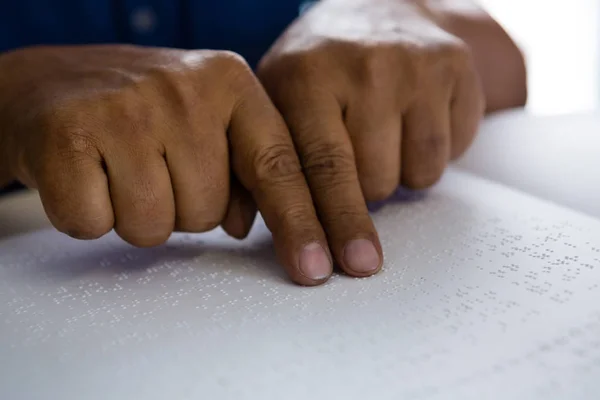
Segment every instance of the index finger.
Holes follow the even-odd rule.
[[[229,136],[231,147],[232,167],[241,184],[251,192],[264,219],[273,236],[278,256],[290,276],[295,282],[305,285],[315,285],[325,282],[332,274],[332,263],[325,234],[320,224],[313,205],[313,201],[291,138],[283,120],[258,82],[257,81],[251,91],[246,90],[244,97],[239,99],[233,111],[229,128]]]
[[[342,109],[336,98],[327,92],[295,88],[293,99],[281,99],[277,102],[292,133],[293,140],[298,150],[305,174],[322,224],[325,229],[330,247],[338,264],[347,273],[354,276],[369,276],[379,271],[383,261],[383,253],[376,230],[369,215],[367,206],[360,184],[352,143],[344,122]]]
[[[360,183],[352,142],[345,125],[341,106],[335,97],[326,91],[304,90],[298,88],[295,93],[294,103],[285,100],[278,104],[292,133],[320,218],[328,238],[330,247],[338,264],[347,273],[354,276],[367,276],[377,273],[381,268],[383,261],[383,254],[377,232],[369,214]],[[295,106],[296,102],[304,107]]]

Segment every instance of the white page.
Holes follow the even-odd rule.
[[[586,114],[538,117],[521,111],[510,111],[489,117],[485,120],[475,141],[463,157],[458,161],[457,165],[477,175],[506,185],[581,212],[600,218],[600,112]]]
[[[291,285],[275,261],[268,233],[259,223],[248,240],[240,243],[226,238],[220,231],[205,235],[176,235],[166,246],[149,250],[131,249],[113,235],[96,242],[78,242],[49,230],[0,241],[0,398],[13,400],[246,399],[597,399],[600,392],[600,223],[455,171],[448,172],[440,185],[420,201],[391,203],[374,214],[387,257],[384,271],[376,277],[360,280],[336,275],[325,287],[305,288]]]

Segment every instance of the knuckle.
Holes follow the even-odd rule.
[[[97,126],[98,130],[110,130],[118,133],[123,140],[130,145],[136,145],[141,139],[150,137],[155,127],[156,116],[160,111],[149,99],[151,95],[145,92],[150,85],[143,87],[136,85],[108,97],[104,101],[99,103],[99,108],[108,118],[101,122],[104,126]]]
[[[59,156],[65,161],[70,161],[77,164],[84,159],[88,157],[94,157],[98,151],[98,145],[96,140],[82,129],[78,128],[73,128],[65,132],[64,140],[59,141],[57,151]]]
[[[219,79],[214,79],[211,85],[213,96],[223,96],[228,100],[221,99],[227,104],[232,103],[234,108],[247,101],[253,101],[262,96],[261,87],[252,69],[245,59],[239,54],[229,51],[217,51],[212,59],[211,66],[213,73]]]
[[[52,146],[57,151],[66,155],[73,154],[89,154],[97,148],[97,142],[87,128],[87,121],[94,119],[85,108],[77,104],[61,104],[52,106],[52,107],[40,113],[39,118],[42,131],[49,133],[41,137],[46,140],[45,145]]]
[[[169,238],[171,234],[171,230],[155,230],[150,234],[146,232],[137,231],[129,229],[125,230],[117,228],[116,230],[120,237],[125,241],[133,246],[141,248],[145,248],[158,246],[165,243]]]
[[[302,170],[296,153],[292,145],[285,144],[279,144],[260,148],[255,154],[253,163],[254,169],[253,187],[254,186],[267,182],[279,182],[297,179],[301,174]]]
[[[397,54],[402,56],[402,59],[406,60],[405,64],[409,67],[408,69],[414,74],[421,72],[428,59],[427,56],[430,53],[431,45],[427,42],[416,40],[405,40],[398,44],[396,50],[397,50]]]
[[[303,204],[298,202],[290,205],[280,210],[277,210],[277,221],[280,222],[273,227],[273,233],[277,236],[289,237],[294,236],[303,238],[312,236],[314,233],[314,228],[311,224],[312,219],[310,217],[314,213],[311,209],[309,204]]]
[[[360,69],[357,75],[359,82],[366,86],[374,88],[382,88],[386,85],[390,85],[390,67],[397,64],[395,61],[396,56],[394,51],[387,46],[383,47],[379,47],[363,49],[357,52],[360,56],[358,65]]]
[[[319,75],[321,68],[320,58],[318,54],[312,54],[309,52],[299,52],[301,53],[292,54],[284,58],[282,64],[286,65],[285,72],[289,71],[289,74],[292,79],[296,79],[296,81],[302,81],[307,77],[314,77]]]
[[[122,143],[134,146],[150,137],[157,121],[157,108],[148,99],[150,94],[147,90],[154,90],[153,85],[145,82],[136,82],[118,90],[85,99],[65,101],[52,105],[40,115],[42,127],[48,134],[43,136],[48,150],[54,150],[67,157],[71,154],[80,155],[95,155],[108,137],[118,133]]]
[[[143,96],[145,92],[152,91],[147,97],[153,97],[155,101],[159,101],[158,97],[164,97],[168,104],[174,104],[171,108],[178,109],[186,109],[189,102],[190,92],[193,92],[194,86],[194,81],[189,78],[189,71],[185,70],[179,71],[173,71],[173,69],[162,66],[157,66],[150,69],[147,73],[148,82],[139,82],[129,86],[134,89],[132,94],[136,97],[136,103],[140,103],[140,92]],[[136,108],[135,116],[139,115],[140,110]]]
[[[151,187],[149,183],[145,184],[137,183],[131,193],[131,198],[129,199],[131,203],[131,210],[133,217],[145,225],[149,220],[158,225],[164,225],[160,218],[156,218],[156,215],[161,215],[160,207],[161,203],[159,194]]]
[[[337,183],[341,180],[345,180],[356,174],[356,167],[352,150],[340,144],[330,143],[322,143],[308,147],[307,151],[301,155],[303,168],[307,176],[310,177],[322,179],[324,183]]]
[[[432,133],[431,134],[413,135],[413,138],[402,144],[406,151],[405,155],[403,159],[404,163],[402,171],[402,182],[408,187],[412,189],[425,189],[435,184],[441,177],[451,154],[451,145],[449,135]]]
[[[177,215],[175,226],[176,230],[183,232],[196,233],[208,232],[218,227],[222,222],[225,216],[226,208],[222,206],[223,210],[217,210],[217,213],[213,212],[207,212],[204,210],[193,212],[188,212],[184,215]],[[222,204],[226,204],[226,202],[222,202]]]
[[[219,74],[224,75],[232,82],[237,83],[245,83],[249,81],[254,82],[254,75],[252,69],[243,56],[231,51],[215,51],[209,58],[212,66]]]
[[[307,78],[313,79],[320,76],[324,68],[325,58],[321,56],[321,50],[313,51],[307,49],[304,50],[279,54],[274,58],[267,57],[260,65],[258,71],[258,75],[265,83],[276,82],[280,82],[282,76],[288,82],[305,82]]]
[[[158,207],[158,202],[155,198],[147,201],[142,201],[137,198],[131,198],[132,207],[126,214],[126,220],[117,218],[115,229],[120,236],[127,242],[137,247],[150,247],[157,246],[163,243],[168,239],[174,228],[174,219],[169,212],[161,212]]]
[[[268,57],[260,65],[257,72],[258,78],[263,86],[274,102],[280,106],[284,105],[291,99],[297,99],[300,94],[315,87],[319,87],[323,86],[321,75],[324,68],[320,57],[309,52],[303,51],[304,52],[288,53],[279,55],[274,59]],[[306,84],[310,81],[310,85]]]
[[[433,72],[437,74],[444,82],[452,83],[471,62],[471,50],[463,41],[455,37],[449,37],[441,40],[433,45],[428,55],[428,64],[433,68]]]
[[[479,121],[481,117],[477,116],[472,120],[477,121],[468,126],[462,127],[461,129],[457,129],[453,132],[451,140],[451,160],[455,160],[459,158],[469,147],[473,142],[477,134],[477,128],[479,125]]]
[[[193,233],[201,233],[210,231],[216,228],[221,224],[221,220],[200,219],[196,220],[180,219],[182,220],[178,220],[176,226],[178,231]]]
[[[55,224],[57,229],[71,237],[80,240],[93,240],[101,238],[112,230],[113,226],[113,220],[109,216],[101,215],[95,216],[97,217],[90,216],[72,219],[59,219]]]
[[[407,188],[417,190],[421,190],[429,188],[434,185],[440,180],[442,174],[441,172],[436,174],[425,174],[421,173],[408,175],[405,180],[404,183]]]
[[[362,226],[364,227],[369,226],[369,217],[367,213],[355,207],[349,206],[345,206],[339,207],[334,212],[318,216],[324,226],[347,226],[349,220],[356,226]]]
[[[434,134],[432,135],[428,135],[423,138],[422,144],[427,152],[436,156],[441,154],[445,154],[449,148],[449,137],[446,135]]]
[[[243,56],[235,52],[226,50],[221,50],[216,52],[215,56],[221,64],[220,65],[235,69],[237,68],[245,71],[249,69],[249,65],[246,60]]]
[[[438,32],[435,36],[423,41],[412,41],[402,44],[404,54],[409,60],[410,70],[414,76],[414,80],[422,84],[431,84],[432,81],[439,85],[447,86],[452,84],[460,73],[471,63],[471,51],[469,46],[459,38],[444,32]]]
[[[167,76],[155,79],[147,77],[149,82],[138,82],[123,89],[102,96],[87,104],[82,104],[80,108],[80,115],[76,125],[65,131],[68,140],[74,141],[78,135],[79,144],[85,145],[84,137],[90,145],[90,149],[106,150],[116,145],[126,149],[132,153],[140,153],[142,149],[164,151],[164,145],[160,138],[160,133],[170,132],[172,126],[167,125],[167,117],[172,108],[181,110],[182,100],[174,95],[176,91],[174,79]],[[178,123],[185,119],[185,115],[178,114],[179,118]]]
[[[438,54],[450,58],[459,58],[468,57],[470,53],[470,49],[468,45],[462,40],[454,36],[448,35],[437,42],[434,48]]]
[[[371,202],[375,202],[382,201],[387,199],[393,194],[396,189],[398,184],[398,180],[387,180],[385,181],[381,180],[377,180],[366,178],[360,177],[361,185],[364,197],[367,201]]]
[[[423,134],[419,135],[414,135],[415,137],[406,139],[405,145],[410,151],[417,152],[420,154],[426,154],[432,157],[438,158],[445,155],[448,151],[450,147],[450,136],[443,134]]]
[[[37,148],[34,153],[26,155],[29,165],[33,168],[31,172],[41,181],[49,184],[56,181],[54,174],[57,167],[57,163],[75,169],[88,168],[92,164],[101,163],[100,150],[100,142],[80,120],[75,115],[72,119],[67,118],[69,114],[60,110],[44,114],[42,124],[39,128],[45,133],[39,136],[39,142],[35,144]]]
[[[311,211],[309,207],[305,204],[295,203],[279,211],[279,217],[284,221],[301,221],[305,220],[307,215],[310,215]]]
[[[423,165],[415,168],[403,175],[403,183],[407,188],[418,190],[429,188],[438,182],[442,176],[445,168],[442,165],[441,167],[433,165]]]

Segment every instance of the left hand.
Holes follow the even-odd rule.
[[[333,254],[343,269],[352,271],[343,261],[343,245],[351,237],[377,237],[368,215],[365,201],[378,201],[389,197],[400,184],[413,189],[427,188],[439,179],[449,161],[464,152],[473,139],[484,110],[483,92],[468,46],[456,37],[440,28],[425,0],[322,0],[294,23],[274,45],[258,66],[258,75],[291,130],[322,223],[328,236]]]

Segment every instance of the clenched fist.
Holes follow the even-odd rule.
[[[463,41],[440,28],[423,1],[391,0],[323,0],[301,18],[281,37],[261,63],[259,76],[288,123],[308,174],[310,185],[316,187],[326,185],[335,197],[353,199],[347,211],[352,213],[365,208],[359,200],[361,191],[367,200],[382,200],[389,196],[399,184],[418,189],[429,187],[439,179],[449,161],[462,153],[472,141],[484,110],[484,96],[469,48]]]
[[[336,258],[343,261],[343,246],[349,237],[376,237],[368,218],[365,202],[385,199],[401,184],[409,188],[420,189],[429,187],[439,179],[449,161],[463,153],[473,139],[484,110],[484,96],[478,75],[468,46],[438,25],[434,14],[424,0],[322,0],[294,23],[275,44],[259,65],[258,75],[289,126],[316,204]]]
[[[289,133],[282,118],[253,74],[241,57],[228,52],[174,50],[125,46],[85,46],[81,47],[35,47],[4,54],[0,58],[0,171],[10,171],[10,176],[38,190],[48,216],[56,228],[76,238],[85,239],[98,238],[114,228],[123,239],[137,246],[151,246],[163,243],[173,231],[202,232],[220,225],[233,236],[244,237],[254,220],[256,203],[273,234],[277,251],[290,276],[298,283],[312,285],[325,281],[332,272],[332,264],[325,234],[320,224]]]

